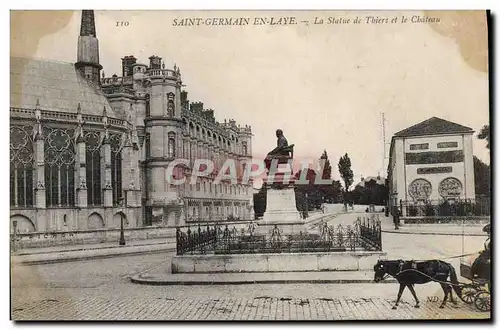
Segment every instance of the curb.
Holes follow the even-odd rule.
[[[164,249],[153,250],[147,251],[136,251],[119,253],[115,253],[99,255],[81,256],[69,257],[65,257],[58,259],[33,260],[21,261],[17,261],[13,260],[12,263],[14,264],[26,266],[35,265],[40,265],[60,263],[69,262],[84,261],[102,259],[110,258],[115,257],[130,256],[146,254],[152,254],[168,252],[174,252],[177,250],[174,248],[166,248]]]
[[[160,286],[169,285],[228,285],[263,284],[295,284],[299,283],[308,284],[354,284],[358,283],[383,284],[388,284],[399,283],[395,280],[387,280],[377,283],[372,280],[360,279],[345,279],[323,280],[311,279],[313,280],[255,280],[227,281],[217,281],[203,280],[195,281],[191,280],[183,281],[176,281],[145,279],[140,276],[133,276],[128,278],[135,284]]]
[[[84,251],[94,251],[108,249],[123,248],[123,246],[118,246],[114,245],[116,246],[96,247],[84,248],[72,249],[60,250],[49,252],[31,252],[33,253],[25,252],[27,253],[21,252],[16,254],[16,256],[42,255],[46,254],[57,253],[79,252]],[[165,244],[173,244],[177,243],[174,240],[173,242],[161,243],[154,243],[138,244],[125,246],[129,248],[132,247],[136,247],[153,246]]]
[[[468,236],[477,236],[486,237],[488,236],[484,234],[470,233],[455,233],[457,232],[449,233],[444,233],[424,232],[409,232],[393,230],[382,230],[382,232],[389,233],[401,234],[418,235],[431,235],[452,236],[463,236],[461,235]]]

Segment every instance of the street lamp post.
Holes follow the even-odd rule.
[[[119,244],[120,246],[124,246],[126,244],[124,234],[124,226],[123,221],[124,223],[123,210],[123,198],[121,198],[120,201],[120,217],[121,221],[120,234]]]
[[[303,219],[305,220],[308,216],[308,195],[306,191],[304,195],[305,196],[304,200],[303,215]]]
[[[12,239],[12,252],[16,252],[17,250],[17,222],[15,219],[12,223],[13,230]]]

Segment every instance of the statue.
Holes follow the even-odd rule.
[[[288,145],[288,142],[283,133],[281,129],[276,130],[277,143],[277,147],[268,153],[265,161],[267,169],[270,169],[270,166],[273,159],[278,159],[278,163],[280,164],[284,163],[288,163],[288,160],[293,158],[293,149],[294,145]]]
[[[281,129],[277,129],[276,132],[276,137],[278,138],[277,143],[277,147],[268,153],[268,155],[283,155],[287,156],[289,155],[289,151],[287,151],[288,143],[288,142],[284,135],[283,136],[283,132]]]

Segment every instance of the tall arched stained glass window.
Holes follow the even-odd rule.
[[[111,158],[111,173],[113,193],[113,205],[118,205],[122,196],[122,152],[121,154],[122,146],[122,140],[120,134],[110,134]]]
[[[24,207],[33,206],[34,202],[34,185],[33,181],[34,167],[34,152],[32,135],[33,137],[33,128],[29,126],[10,126],[10,201],[11,207]]]
[[[46,206],[75,206],[75,156],[74,129],[52,128],[44,128],[45,144],[45,174],[46,196]]]
[[[85,132],[86,154],[86,171],[87,193],[87,202],[89,206],[95,206],[102,205],[101,176],[101,165],[100,142],[100,132],[91,131]]]

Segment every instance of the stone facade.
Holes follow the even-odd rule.
[[[473,159],[472,140],[474,132],[469,128],[434,117],[395,134],[392,139],[390,151],[390,160],[388,169],[389,197],[390,206],[398,205],[402,202],[411,205],[423,204],[431,202],[435,204],[447,200],[468,200],[475,201],[475,193]]]
[[[11,220],[18,232],[44,232],[120,228],[122,221],[125,228],[148,226],[173,226],[202,221],[223,221],[229,218],[253,219],[252,181],[242,183],[241,178],[245,160],[250,160],[252,152],[252,135],[250,126],[238,126],[233,119],[220,124],[215,119],[213,110],[203,108],[202,102],[190,103],[182,86],[180,69],[176,66],[167,70],[160,57],[150,56],[148,65],[138,63],[132,55],[122,58],[122,76],[105,77],[99,62],[99,45],[95,31],[93,11],[83,11],[76,63],[63,63],[38,59],[11,58],[10,159],[10,186]],[[200,178],[195,184],[189,184],[195,159],[210,159],[216,164],[213,174]],[[238,172],[238,184],[227,181],[213,184],[217,173],[227,159],[234,159]],[[189,159],[187,166],[174,168],[173,177],[187,177],[187,184],[178,186],[169,184],[166,169],[173,159]]]
[[[249,219],[253,217],[253,206],[252,181],[242,184],[243,164],[251,159],[252,148],[251,141],[252,135],[250,126],[241,127],[231,120],[220,123],[216,121],[213,109],[204,109],[202,102],[190,103],[187,97],[188,93],[181,90],[182,84],[180,69],[176,65],[171,69],[166,69],[160,57],[151,56],[148,66],[136,62],[136,57],[127,56],[122,59],[123,77],[102,78],[102,87],[115,111],[127,113],[135,124],[139,141],[141,170],[142,198],[145,210],[145,224],[181,225],[186,222],[199,221],[222,221],[231,218]],[[234,159],[238,176],[238,184],[233,184],[229,181],[214,184],[214,180],[222,166],[229,159]],[[211,175],[199,177],[194,184],[191,177],[196,159],[206,159],[214,162],[214,170]],[[173,177],[187,179],[183,185],[171,185],[168,180],[166,169],[174,159],[188,159],[189,166],[175,167]]]

